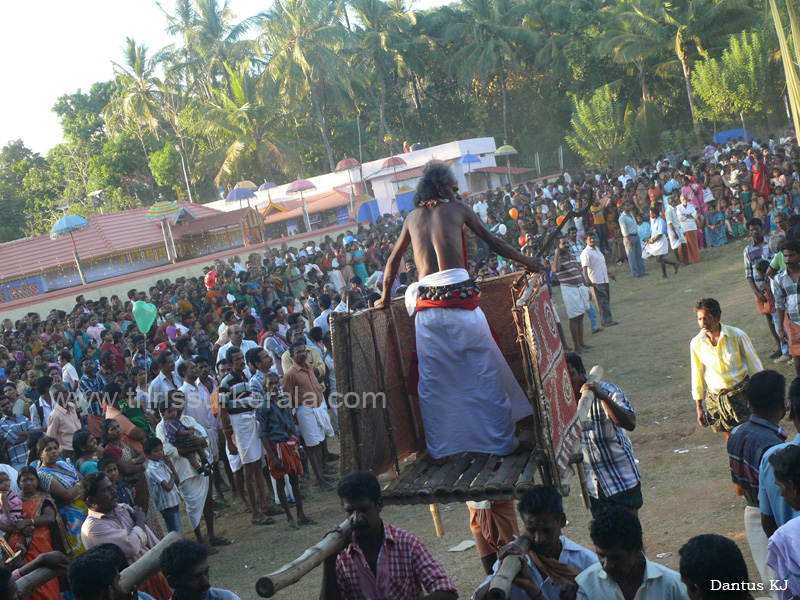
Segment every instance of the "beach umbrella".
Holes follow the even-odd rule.
[[[480,158],[468,152],[459,159],[458,164],[468,164],[468,175],[467,179],[469,191],[471,194],[471,164],[477,163],[481,163]]]
[[[171,223],[175,224],[178,218],[183,211],[183,205],[177,201],[162,201],[156,203],[149,208],[145,216],[146,219],[161,221],[160,222],[168,256],[171,254],[170,259],[174,264],[176,261],[176,250],[170,226]]]
[[[57,221],[51,229],[50,236],[53,240],[68,234],[72,240],[73,248],[73,253],[81,280],[84,285],[87,283],[79,257],[73,233],[84,230],[88,228],[91,224],[84,218],[77,215],[66,215]]]
[[[145,216],[145,218],[153,220],[163,220],[167,219],[172,220],[178,216],[179,216],[183,209],[182,205],[177,201],[162,201],[156,203],[149,208]]]
[[[495,156],[506,156],[507,165],[508,183],[511,184],[511,180],[510,161],[509,157],[512,155],[517,155],[518,153],[516,149],[512,146],[506,144],[495,150]]]
[[[249,189],[254,190],[258,189],[258,185],[249,180],[244,180],[237,183],[234,187],[234,189],[245,188]]]
[[[271,203],[271,195],[269,191],[269,190],[274,188],[278,186],[274,183],[265,181],[258,187],[258,191],[267,191],[268,195],[269,202]]]
[[[359,162],[355,159],[346,157],[336,165],[335,171],[336,173],[346,171],[348,172],[351,188],[351,213],[354,208],[354,199],[355,195],[353,189],[352,170],[361,166]]]
[[[395,178],[397,177],[396,166],[404,166],[408,164],[402,158],[393,156],[385,161],[382,165],[382,169],[389,168],[393,168]]]
[[[250,187],[238,187],[242,183],[250,183],[248,182],[240,182],[228,195],[226,198],[226,203],[235,202],[239,201],[240,207],[240,215],[243,227],[243,219],[244,221],[242,201],[246,199],[248,207],[250,209],[250,198],[256,198],[255,192],[253,190],[257,188],[254,184]],[[246,233],[243,228],[243,239],[245,246],[248,246]]]
[[[287,189],[287,193],[292,194],[300,193],[304,217],[307,227],[307,232],[311,232],[311,226],[303,192],[316,189],[316,186],[310,181],[302,179],[299,176]]]

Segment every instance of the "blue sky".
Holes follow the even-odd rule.
[[[3,2],[4,17],[0,23],[0,54],[3,58],[4,89],[0,99],[0,147],[11,140],[22,139],[28,147],[43,154],[62,140],[59,119],[50,109],[59,96],[81,89],[87,92],[93,82],[107,80],[112,77],[112,61],[121,61],[125,37],[131,37],[155,50],[175,41],[164,32],[165,19],[153,0],[79,0],[68,2],[61,0],[26,0],[21,2]],[[240,20],[253,15],[269,6],[264,0],[230,0],[230,5]],[[442,0],[422,0],[414,3],[414,8],[421,9],[446,3]],[[164,7],[172,7],[172,0],[163,0]]]

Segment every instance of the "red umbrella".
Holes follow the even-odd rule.
[[[287,193],[293,194],[300,193],[301,197],[303,212],[308,232],[311,232],[311,227],[308,213],[303,193],[305,191],[318,189],[313,183],[307,180],[301,179],[298,177],[287,189]]]
[[[382,165],[382,169],[388,168],[392,167],[396,178],[397,177],[396,166],[404,166],[408,164],[401,158],[393,156],[385,161]]]

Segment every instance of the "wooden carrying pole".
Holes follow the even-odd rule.
[[[120,586],[123,592],[126,596],[132,592],[135,588],[160,572],[161,568],[160,563],[161,556],[165,549],[178,541],[184,539],[182,534],[176,531],[172,531],[155,546],[149,550],[139,559],[121,572],[120,577]]]
[[[160,571],[160,559],[163,552],[167,547],[180,540],[184,539],[181,533],[171,532],[155,546],[133,564],[120,573],[120,586],[126,596],[132,592],[134,588],[151,578]],[[60,571],[47,568],[39,568],[16,581],[20,597],[28,596],[39,587],[59,575]]]
[[[61,571],[48,568],[39,568],[24,576],[19,578],[16,582],[18,590],[18,594],[21,598],[29,595],[49,581],[59,576]]]
[[[274,572],[260,578],[256,584],[256,591],[260,597],[271,598],[279,591],[296,583],[331,556],[341,551],[349,543],[351,525],[348,519],[339,525],[338,530],[330,532],[319,542],[304,552],[301,556]]]
[[[498,569],[490,583],[486,598],[489,600],[506,600],[510,595],[513,580],[519,572],[522,565],[518,555],[510,555],[501,562]],[[514,542],[522,552],[524,557],[530,549],[530,543],[527,537],[522,536],[517,538]]]

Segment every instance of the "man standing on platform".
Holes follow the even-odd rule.
[[[745,389],[749,377],[763,370],[762,364],[747,334],[737,328],[721,324],[721,307],[715,299],[707,298],[696,302],[695,311],[701,331],[690,343],[692,394],[697,406],[698,423],[703,427],[711,427],[716,432],[723,432],[727,441],[732,430],[738,425],[747,421],[750,415]],[[702,405],[705,399],[705,411]]]
[[[508,455],[516,449],[515,422],[532,415],[532,407],[513,375],[490,331],[487,320],[479,307],[477,286],[469,277],[463,226],[467,227],[495,253],[518,262],[531,272],[539,271],[539,262],[525,256],[489,231],[475,212],[457,196],[458,184],[447,164],[432,161],[425,168],[415,196],[416,209],[409,214],[384,272],[385,281],[393,282],[404,254],[411,244],[421,280],[409,286],[406,295],[406,309],[415,316],[416,342],[419,374],[418,392],[429,454],[436,459],[466,451]],[[391,299],[390,286],[386,285],[377,306],[389,307]]]

